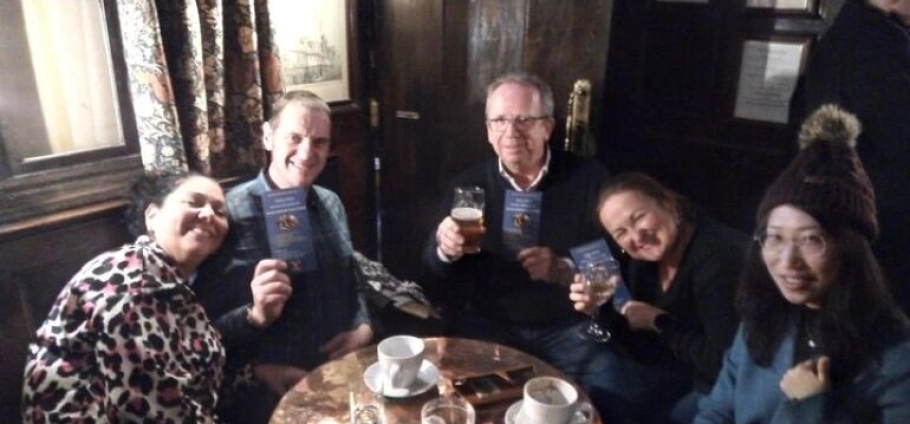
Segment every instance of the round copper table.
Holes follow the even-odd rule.
[[[455,338],[426,338],[425,358],[437,366],[441,374],[436,388],[416,397],[404,399],[385,399],[384,424],[412,424],[420,422],[420,409],[425,402],[441,395],[453,394],[452,380],[466,376],[488,373],[533,364],[537,375],[547,375],[567,378],[560,371],[532,356],[509,347],[481,341]],[[327,363],[313,370],[282,398],[270,420],[270,424],[312,423],[317,424],[340,423],[350,423],[350,398],[352,393],[359,394],[370,393],[363,379],[363,373],[369,366],[377,361],[376,345],[370,345],[336,360]],[[477,424],[499,424],[504,422],[505,412],[513,401],[507,401],[477,407]],[[588,401],[587,395],[577,385],[582,399]],[[601,424],[600,418],[595,414],[593,424]]]

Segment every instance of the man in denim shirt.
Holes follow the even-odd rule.
[[[343,206],[334,192],[312,184],[324,168],[330,149],[330,108],[321,98],[307,91],[289,92],[275,103],[272,119],[263,125],[265,147],[271,154],[270,165],[254,179],[236,186],[226,195],[232,232],[218,256],[200,276],[195,290],[223,336],[229,359],[234,366],[252,362],[254,376],[274,391],[267,401],[258,402],[264,415],[270,412],[281,395],[314,367],[368,344],[374,336],[365,301],[356,288],[352,258],[353,251]],[[309,272],[291,272],[284,261],[271,258],[261,198],[265,192],[296,187],[304,188],[313,242],[317,259],[317,269]]]

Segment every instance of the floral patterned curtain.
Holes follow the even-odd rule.
[[[261,124],[268,109],[284,88],[280,65],[272,39],[269,22],[267,0],[118,0],[117,5],[143,162],[147,170],[192,170],[216,177],[233,176],[252,173],[264,164],[265,156],[261,139]]]

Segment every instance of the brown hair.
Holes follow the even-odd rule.
[[[633,191],[645,196],[654,200],[663,208],[669,212],[674,213],[679,219],[680,223],[694,223],[695,213],[693,205],[688,199],[665,186],[650,176],[639,172],[630,172],[616,175],[607,180],[601,188],[599,192],[596,210],[599,212],[609,198],[621,192]]]
[[[280,115],[284,108],[290,104],[296,104],[301,107],[323,112],[331,117],[331,109],[325,101],[313,92],[305,90],[298,90],[285,93],[272,105],[272,115],[268,122],[273,129],[278,128]]]

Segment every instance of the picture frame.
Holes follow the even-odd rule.
[[[351,8],[349,1],[269,0],[269,5],[276,44],[281,58],[281,65],[287,91],[306,90],[314,92],[329,103],[344,102],[352,99],[350,59],[351,44],[353,36],[349,16]]]
[[[746,0],[746,8],[755,9],[761,9],[774,11],[799,12],[811,13],[816,5],[817,0]]]
[[[811,38],[797,38],[745,39],[742,44],[738,77],[735,89],[735,99],[733,109],[733,118],[776,124],[786,124],[788,120],[790,99],[807,60]]]

